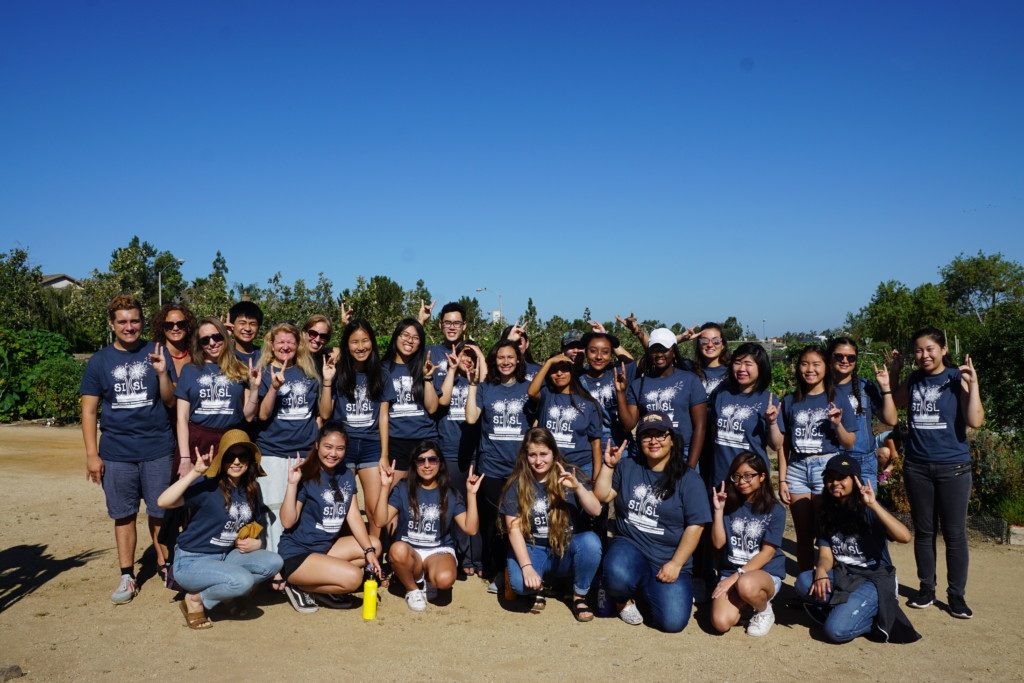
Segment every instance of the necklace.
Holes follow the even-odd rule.
[[[171,358],[177,360],[183,359],[189,355],[188,349],[180,355],[176,355],[170,351],[168,346],[168,352]]]

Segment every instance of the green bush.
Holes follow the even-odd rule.
[[[996,507],[995,513],[1009,524],[1019,526],[1024,525],[1024,495],[1018,495],[1002,500]]]
[[[974,468],[974,491],[971,503],[971,511],[995,512],[1004,501],[1024,498],[1024,452],[1021,448],[1021,440],[1010,434],[1000,433],[982,429],[971,433],[970,446]]]
[[[39,379],[39,365],[49,358],[74,362],[70,355],[71,347],[65,338],[55,333],[39,330],[24,330],[14,331],[0,327],[0,422],[9,422],[14,420],[48,416],[40,413],[39,397],[35,392],[35,384]],[[72,375],[80,380],[82,370],[76,369]],[[77,382],[74,390],[77,394]],[[71,366],[65,366],[69,371]]]
[[[85,365],[68,356],[47,358],[34,367],[30,374],[33,379],[29,396],[33,410],[38,417],[52,418],[59,422],[64,423],[77,421],[80,416],[80,398],[78,392]]]

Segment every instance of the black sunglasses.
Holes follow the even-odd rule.
[[[212,342],[216,343],[220,343],[224,341],[224,336],[219,333],[214,333],[214,334],[201,337],[198,340],[201,347],[204,347],[208,345]]]
[[[165,331],[169,331],[176,328],[178,329],[187,330],[189,326],[185,320],[181,320],[179,321],[166,321],[162,323],[162,326]]]
[[[330,340],[331,334],[329,333],[319,333],[318,331],[310,329],[305,332],[311,339],[315,340],[319,338],[322,339],[325,343]]]
[[[439,460],[438,456],[423,456],[415,458],[415,464],[420,465],[429,464],[434,465],[438,464]]]
[[[835,353],[833,356],[833,362],[841,362],[845,359],[849,363],[856,363],[858,356],[854,354],[848,354]]]

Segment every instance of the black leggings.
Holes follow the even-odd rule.
[[[923,588],[935,590],[936,584],[936,527],[940,528],[945,545],[947,572],[947,590],[950,595],[961,596],[965,594],[969,561],[966,527],[966,517],[972,486],[972,463],[923,463],[906,460],[903,469],[904,482],[911,509],[911,515],[914,528],[914,547],[918,578]]]
[[[507,551],[507,543],[504,536],[499,535],[497,525],[501,495],[507,480],[502,478],[486,476],[481,483],[478,502],[482,548],[482,564],[484,573],[489,576],[496,575],[504,570]]]

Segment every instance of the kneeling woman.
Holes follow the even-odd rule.
[[[738,623],[742,606],[751,605],[755,611],[747,628],[747,635],[762,636],[767,634],[775,621],[771,600],[778,592],[785,577],[785,558],[780,548],[785,527],[786,511],[774,494],[766,463],[760,455],[752,452],[741,452],[733,461],[720,489],[714,491],[712,498],[714,518],[711,533],[712,546],[721,553],[720,580],[712,594],[712,625],[720,632],[725,633]]]
[[[909,530],[878,503],[871,485],[860,481],[860,468],[857,460],[848,455],[837,455],[830,459],[823,474],[825,486],[819,524],[819,553],[816,569],[800,574],[796,584],[798,594],[808,596],[807,613],[823,626],[827,639],[842,644],[875,629],[889,642],[912,642],[920,639],[898,605],[896,574],[888,552],[887,539],[907,544],[912,538]]]
[[[596,532],[583,530],[583,512],[593,517],[601,513],[601,504],[584,483],[586,477],[582,470],[566,462],[557,447],[554,436],[546,428],[532,428],[526,434],[520,447],[512,475],[503,492],[500,510],[509,539],[510,550],[507,562],[510,587],[519,595],[535,595],[533,613],[539,612],[546,603],[540,592],[545,575],[573,575],[573,614],[578,621],[591,621],[595,616],[585,600],[601,560],[601,544]]]
[[[178,537],[174,556],[173,573],[175,581],[186,591],[181,607],[190,629],[205,629],[213,626],[204,612],[223,601],[247,595],[255,585],[275,575],[282,567],[281,556],[262,548],[262,541],[256,537],[239,538],[239,530],[253,522],[263,508],[256,477],[264,476],[260,466],[260,451],[243,430],[229,430],[221,437],[216,456],[212,447],[204,454],[195,449],[196,460],[191,469],[159,496],[158,505],[165,510],[186,505],[192,515],[189,525]]]
[[[672,422],[666,413],[650,412],[640,420],[637,430],[640,454],[637,458],[622,458],[626,443],[617,448],[609,443],[604,456],[604,464],[595,483],[595,495],[603,502],[615,501],[615,534],[604,560],[604,578],[607,591],[616,604],[620,618],[628,624],[639,625],[644,619],[630,597],[637,592],[648,608],[654,627],[666,632],[681,632],[690,618],[693,600],[692,581],[692,556],[705,526],[711,519],[708,497],[702,480],[687,464],[683,439],[672,430]]]
[[[409,608],[419,612],[426,610],[428,594],[438,589],[445,590],[452,588],[457,576],[456,554],[451,533],[453,521],[469,536],[477,532],[479,524],[476,496],[484,475],[474,475],[472,464],[469,468],[466,483],[467,496],[464,504],[450,484],[446,464],[437,444],[430,440],[420,442],[412,451],[408,477],[395,483],[395,466],[380,468],[381,495],[373,512],[375,525],[382,528],[398,517],[394,540],[390,547],[389,559],[397,577],[406,589],[406,601]]]
[[[338,596],[356,591],[361,586],[364,566],[380,575],[380,566],[377,557],[381,549],[379,540],[370,537],[357,505],[353,505],[356,493],[355,477],[343,464],[347,442],[345,431],[339,422],[327,422],[321,429],[314,447],[304,461],[292,464],[289,469],[287,487],[281,509],[281,518],[285,531],[280,541],[279,552],[284,560],[282,575],[288,582],[285,591],[294,609],[303,613],[316,611],[318,602],[328,607],[345,608],[355,606],[350,600]],[[351,535],[340,536],[346,522]]]

